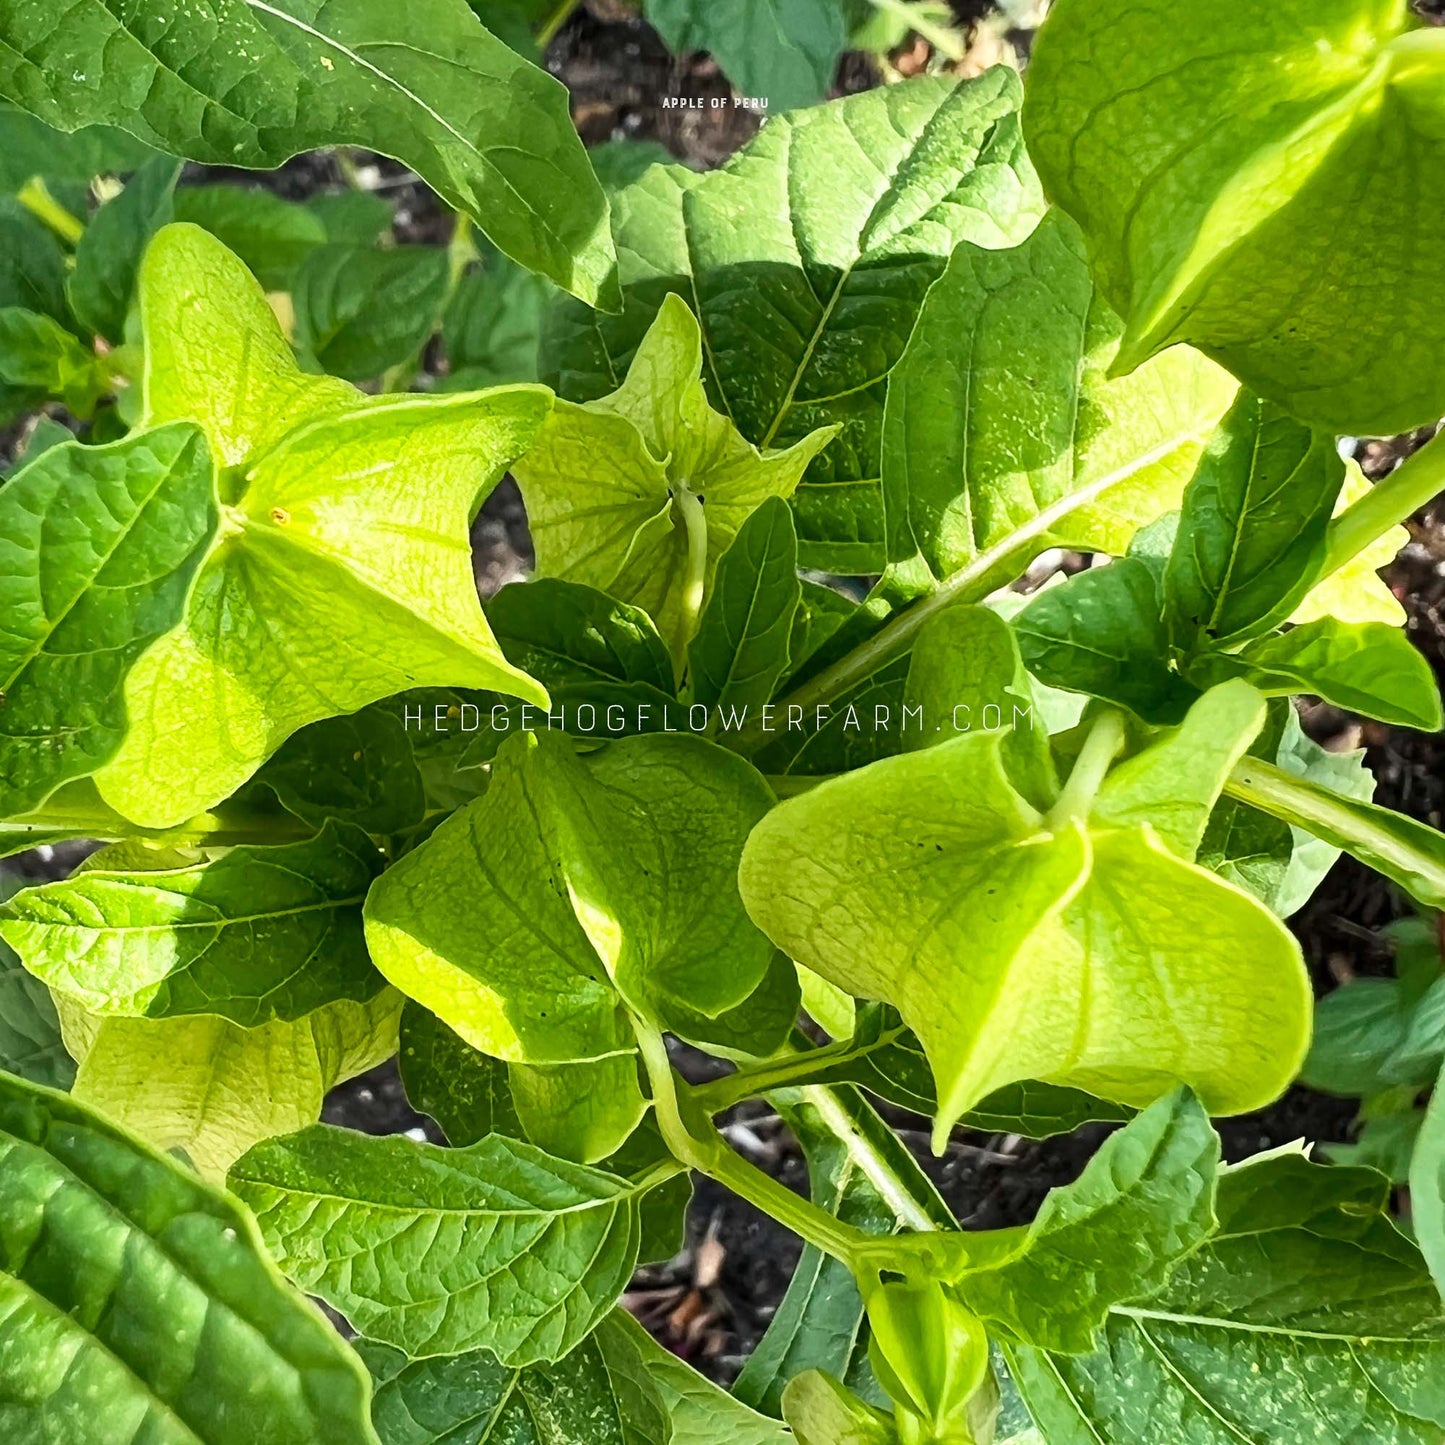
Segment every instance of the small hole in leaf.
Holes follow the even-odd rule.
[[[283,508],[277,507],[271,510],[270,517],[272,522],[276,525],[282,527],[289,525],[291,521],[291,517],[288,511]]]

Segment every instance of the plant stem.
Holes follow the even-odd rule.
[[[1110,767],[1125,741],[1125,728],[1122,713],[1111,710],[1100,715],[1089,733],[1077,758],[1073,769],[1048,819],[1051,827],[1058,828],[1086,817]]]
[[[18,201],[72,249],[77,244],[85,230],[85,224],[57,202],[48,189],[42,177],[36,176],[27,181],[17,194]]]
[[[1322,576],[1331,575],[1392,528],[1401,524],[1445,490],[1445,433],[1420,449],[1332,521],[1327,534],[1327,550]]]
[[[633,1022],[643,1062],[648,1075],[659,1128],[668,1147],[680,1162],[718,1181],[799,1235],[802,1239],[854,1269],[870,1238],[861,1231],[846,1225],[747,1162],[727,1145],[674,1074],[661,1033],[634,1015]],[[684,1120],[684,1112],[696,1115],[691,1124]]]
[[[298,841],[314,836],[315,829],[290,813],[256,813],[228,803],[212,812],[201,814],[170,830],[142,829],[104,805],[98,798],[69,805],[47,806],[21,818],[0,822],[0,845],[34,836],[38,844],[53,840],[58,833],[109,843],[137,837],[167,845],[228,847],[246,844],[271,844]]]
[[[801,1087],[817,1081],[821,1075],[842,1063],[862,1057],[891,1044],[906,1031],[901,1025],[895,1029],[884,1031],[864,1045],[848,1040],[775,1058],[696,1087],[692,1091],[692,1102],[710,1115],[718,1113],[746,1099],[756,1097],[778,1088]]]
[[[545,51],[578,6],[581,0],[562,0],[538,32],[536,39],[539,51]]]
[[[703,501],[684,484],[674,488],[674,498],[687,535],[688,552],[682,602],[685,624],[682,635],[689,638],[694,634],[701,613],[706,579],[708,536]]]

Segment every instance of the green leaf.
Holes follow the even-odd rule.
[[[466,1149],[444,1149],[396,1136],[376,1138],[320,1126],[255,1146],[230,1172],[229,1185],[255,1212],[268,1248],[293,1281],[339,1309],[360,1332],[415,1355],[456,1354],[483,1347],[513,1368],[563,1358],[602,1320],[626,1286],[638,1255],[640,1201],[655,1178],[639,1183],[552,1158],[528,1144],[493,1135]]]
[[[1125,557],[1078,574],[1061,585],[1044,589],[1020,612],[1014,624],[1023,659],[1035,677],[1049,686],[1098,697],[1128,708],[1149,723],[1178,723],[1197,691],[1168,666],[1168,635],[1162,618],[1158,581],[1149,564],[1138,557]]]
[[[294,277],[295,343],[302,355],[315,361],[320,369],[356,382],[377,377],[390,368],[415,359],[438,323],[449,287],[448,251],[441,247],[407,246],[384,250],[360,246],[327,244],[313,248],[300,264]]]
[[[1051,212],[1023,244],[1000,252],[962,243],[922,306],[914,332],[890,379],[883,428],[882,489],[890,563],[920,565],[929,585],[969,566],[987,572],[1007,560],[1009,581],[1039,552],[1056,545],[1122,554],[1136,528],[1174,508],[1236,386],[1225,372],[1184,347],[1121,380],[1107,375],[1124,326],[1095,290],[1078,228],[1060,212]]]
[[[17,307],[49,316],[63,325],[70,324],[70,314],[65,292],[66,263],[65,254],[54,234],[24,207],[8,197],[0,197],[0,308]]]
[[[699,50],[710,52],[740,97],[763,102],[772,111],[816,104],[827,96],[847,40],[843,11],[837,0],[748,0],[742,5],[720,7],[702,0],[645,0],[645,15],[674,53]]]
[[[1121,362],[1131,366],[1176,342],[1189,341],[1225,364],[1253,390],[1332,432],[1393,433],[1435,419],[1445,408],[1445,386],[1434,363],[1445,343],[1445,283],[1426,258],[1435,220],[1445,203],[1445,133],[1441,129],[1445,41],[1400,0],[1333,0],[1321,5],[1260,7],[1245,13],[1225,0],[1179,9],[1163,0],[1072,0],[1053,9],[1030,65],[1025,131],[1048,193],[1083,226],[1106,291],[1129,323]]]
[[[1309,1088],[1350,1097],[1363,1097],[1380,1092],[1394,1082],[1385,1075],[1391,1059],[1405,1040],[1412,1007],[1397,978],[1357,978],[1331,992],[1317,1004],[1313,1041],[1299,1078]]]
[[[784,1046],[797,1022],[802,997],[796,965],[780,951],[774,950],[768,969],[754,990],[743,1001],[713,1018],[697,1010],[675,1004],[669,1011],[668,1026],[673,1033],[715,1055],[741,1062],[769,1057]]]
[[[615,256],[607,228],[608,205],[570,120],[565,89],[481,28],[463,0],[421,0],[404,17],[373,0],[338,7],[318,0],[230,3],[204,0],[192,10],[119,19],[99,4],[85,4],[58,17],[18,12],[0,23],[0,93],[62,130],[99,122],[117,125],[158,149],[210,164],[272,169],[300,151],[350,143],[390,154],[410,166],[451,206],[469,214],[504,252],[592,304],[616,305]]]
[[[73,1094],[159,1148],[183,1150],[203,1176],[219,1181],[239,1155],[259,1141],[315,1123],[327,1094],[335,1085],[375,1067],[395,1052],[401,1000],[389,989],[363,1004],[344,1000],[324,1006],[293,1022],[275,1021],[247,1030],[213,1015],[165,1019],[99,1018],[58,999],[66,1045],[79,1064]]]
[[[937,1144],[957,1119],[995,1089],[1026,1078],[1075,1087],[1119,1103],[1142,1106],[1183,1080],[1218,1114],[1258,1108],[1287,1085],[1306,1049],[1311,998],[1297,944],[1259,902],[1172,854],[1149,827],[1114,828],[1040,816],[1008,783],[998,733],[969,735],[826,782],[774,809],[754,831],[743,854],[739,881],[748,911],[780,948],[855,996],[891,1002],[924,1045],[938,1085]]]
[[[443,384],[447,389],[469,389],[483,386],[538,380],[538,355],[543,315],[555,292],[545,279],[532,275],[494,251],[485,257],[482,266],[466,272],[452,293],[442,321],[442,334],[449,369]]]
[[[475,1050],[434,1015],[410,999],[404,1006],[400,1025],[399,1070],[408,1100],[413,1108],[434,1118],[453,1147],[468,1147],[491,1133],[521,1138],[524,1133],[513,1101],[506,1063]]]
[[[797,545],[791,512],[780,498],[769,498],[746,520],[718,564],[712,596],[704,610],[697,635],[690,642],[688,670],[692,699],[711,708],[740,708],[750,711],[768,702],[789,664],[789,642],[802,590],[796,572]]]
[[[51,317],[16,307],[0,308],[0,393],[8,392],[12,400],[18,395],[21,403],[10,408],[7,418],[39,405],[49,398],[61,400],[78,418],[89,419],[109,382],[98,359]]]
[[[511,738],[498,754],[489,790],[388,871],[374,887],[366,908],[368,944],[381,972],[480,1050],[517,1063],[565,1063],[598,1059],[634,1049],[621,1000],[651,1016],[716,1017],[746,1000],[770,968],[774,949],[749,922],[737,894],[736,869],[744,838],[773,801],[764,783],[744,761],[693,736],[655,735],[620,740],[581,755],[561,736],[544,733]]]
[[[373,1341],[359,1340],[357,1350],[376,1383],[371,1416],[384,1445],[478,1445],[490,1439],[513,1445],[667,1445],[672,1438],[659,1386],[651,1378],[632,1334],[611,1317],[561,1362],[509,1369],[486,1350],[410,1361],[403,1352]]]
[[[39,1445],[111,1445],[118,1441],[204,1442],[208,1445],[317,1445],[376,1445],[367,1417],[368,1386],[354,1356],[316,1309],[289,1288],[266,1257],[250,1216],[232,1200],[67,1097],[0,1074],[0,1384],[6,1424],[16,1439]]]
[[[288,201],[263,187],[210,184],[183,187],[174,194],[174,220],[197,225],[215,236],[240,259],[268,291],[290,290],[299,266],[314,251],[333,239],[323,218],[314,208],[316,201],[335,202],[339,197],[318,197],[306,205]],[[379,229],[389,223],[390,211],[379,199],[356,191],[353,195],[365,201],[377,201],[381,207]],[[374,237],[365,236],[360,244],[369,244]]]
[[[641,609],[619,601],[594,588],[556,578],[543,578],[502,588],[487,605],[487,617],[509,661],[541,682],[555,699],[591,684],[643,684],[663,696],[672,695],[673,664],[650,618]]]
[[[1124,828],[1150,826],[1175,853],[1187,860],[1194,861],[1217,801],[1234,767],[1254,743],[1266,721],[1267,706],[1263,697],[1252,687],[1236,680],[1212,688],[1191,708],[1181,724],[1114,769],[1105,780],[1095,800],[1091,814],[1097,824]]]
[[[1437,1083],[1416,1140],[1409,1173],[1411,1217],[1420,1246],[1439,1291],[1445,1297],[1445,1073]]]
[[[1346,474],[1332,435],[1301,425],[1276,407],[1246,394],[1236,402],[1208,447],[1186,492],[1178,532],[1164,578],[1165,615],[1174,642],[1187,647],[1198,634],[1217,644],[1264,633],[1289,618],[1311,588],[1325,560],[1325,534]]]
[[[933,1228],[954,1229],[954,1217],[890,1126],[852,1089],[807,1088],[776,1091],[768,1097],[800,1144],[807,1161],[812,1201],[842,1221],[870,1234],[887,1235],[927,1220]],[[808,1244],[803,1251],[783,1299],[733,1388],[737,1399],[770,1415],[781,1414],[783,1391],[789,1380],[806,1369],[819,1369],[843,1379],[880,1405],[885,1399],[872,1383],[862,1297],[846,1266]]]
[[[645,608],[680,663],[713,587],[719,561],[751,513],[769,498],[791,496],[808,465],[834,438],[835,427],[811,431],[786,450],[760,450],[744,440],[728,418],[711,409],[700,378],[704,360],[702,335],[695,317],[679,297],[667,296],[618,390],[583,406],[559,401],[534,447],[513,468],[526,502],[540,573],[584,583]]]
[[[840,439],[814,461],[794,501],[803,565],[849,575],[880,571],[886,559],[880,476],[881,436],[888,374],[903,352],[924,296],[960,240],[1004,249],[1025,239],[1044,207],[1018,131],[1018,80],[1001,66],[975,80],[922,77],[773,120],[722,169],[700,176],[679,167],[655,167],[615,197],[616,225],[625,303],[621,317],[603,317],[568,304],[551,320],[544,342],[543,377],[575,401],[598,397],[615,388],[666,292],[679,292],[695,306],[707,343],[709,392],[746,439],[761,447],[788,446],[824,425],[842,424]]]
[[[1176,1266],[1215,1230],[1213,1203],[1220,1144],[1207,1116],[1195,1097],[1181,1089],[1161,1099],[1108,1139],[1075,1182],[1051,1191],[1031,1226],[948,1240],[962,1269],[953,1286],[958,1298],[985,1322],[992,1338],[1075,1354],[1089,1352],[1112,1306],[1152,1295],[1165,1285]]]
[[[306,210],[322,222],[326,241],[369,246],[377,244],[390,229],[393,221],[392,206],[384,196],[372,192],[348,189],[311,195],[304,204]]]
[[[1279,1153],[1221,1173],[1217,1199],[1220,1233],[1180,1264],[1162,1291],[1141,1302],[1112,1306],[1099,1350],[1083,1357],[1006,1347],[1009,1368],[1045,1438],[1051,1442],[1113,1442],[1117,1445],[1155,1445],[1161,1420],[1173,1421],[1174,1436],[1204,1445],[1236,1445],[1242,1438],[1264,1445],[1304,1445],[1308,1441],[1388,1440],[1403,1445],[1433,1445],[1445,1420],[1445,1327],[1438,1297],[1417,1251],[1384,1213],[1387,1182],[1375,1171],[1316,1166],[1297,1153]]]
[[[904,693],[905,723],[909,707],[918,710],[922,726],[901,735],[904,752],[926,747],[975,728],[1005,728],[1003,750],[1005,764],[1016,786],[1036,806],[1047,809],[1057,798],[1058,782],[1043,721],[1035,716],[1032,690],[1012,627],[996,613],[985,607],[956,606],[945,610],[923,627],[913,648]]]
[[[24,969],[18,957],[0,941],[0,1069],[35,1083],[57,1089],[69,1089],[74,1079],[74,1064],[64,1047],[58,1017],[48,989]]]
[[[77,318],[86,329],[116,344],[124,340],[126,320],[131,304],[142,255],[153,234],[173,219],[173,194],[182,163],[159,155],[138,169],[120,193],[100,207],[75,248],[75,268],[67,284],[68,298]]]
[[[360,907],[383,859],[361,832],[329,822],[314,840],[276,847],[242,845],[200,862],[131,872],[106,866],[87,869],[68,880],[27,889],[0,907],[0,935],[20,954],[28,969],[58,993],[96,1015],[141,1019],[214,1014],[248,1028],[277,1019],[291,1021],[340,998],[364,1003],[385,987],[366,955]]]
[[[551,401],[539,388],[516,388],[456,397],[367,399],[341,381],[300,373],[255,280],[220,243],[195,227],[176,225],[159,233],[142,266],[141,292],[147,356],[146,409],[151,420],[191,417],[204,425],[227,487],[224,528],[194,583],[183,623],[152,648],[126,680],[129,735],[96,781],[110,806],[143,826],[168,827],[228,797],[299,727],[417,686],[448,685],[502,689],[544,703],[545,691],[504,662],[476,599],[467,536],[473,506],[535,434]]]
[[[1244,676],[1266,695],[1315,694],[1342,708],[1400,726],[1435,732],[1445,726],[1439,688],[1429,663],[1401,629],[1380,622],[1346,623],[1326,617],[1250,643],[1236,654],[1205,654],[1189,670],[1195,679],[1234,675]]]
[[[14,194],[36,175],[85,187],[100,174],[122,174],[137,169],[155,152],[122,131],[109,126],[86,126],[66,132],[52,127],[15,106],[0,101],[0,189]]]
[[[629,1315],[620,1311],[612,1317],[619,1328],[631,1338],[639,1350],[649,1374],[663,1396],[672,1424],[671,1445],[788,1445],[791,1435],[781,1424],[746,1407],[658,1343]]]
[[[582,1063],[535,1065],[513,1063],[507,1066],[514,1103],[526,1137],[555,1157],[591,1164],[604,1161],[621,1147],[641,1121],[649,1106],[639,1086],[637,1058],[625,1053]]]
[[[92,772],[114,754],[125,736],[127,717],[121,686],[136,660],[152,642],[179,623],[189,587],[217,523],[211,467],[203,438],[193,426],[173,425],[97,448],[71,444],[50,448],[0,488],[0,697],[0,815],[12,816],[35,809],[63,782]]]
[[[1428,907],[1445,908],[1445,836],[1427,825],[1383,807],[1352,798],[1309,779],[1297,779],[1263,762],[1246,758],[1232,775],[1228,789],[1232,797],[1265,811],[1355,857],[1402,887],[1409,895]]]
[[[423,783],[403,717],[393,704],[380,702],[349,716],[326,719],[303,728],[288,739],[256,776],[256,783],[268,786],[287,810],[318,827],[329,818],[349,823],[373,835],[396,834],[421,823],[426,807]]]

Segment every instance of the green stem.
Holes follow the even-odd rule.
[[[96,799],[70,804],[49,805],[18,819],[0,821],[0,847],[34,836],[38,844],[53,840],[57,832],[108,843],[136,837],[169,845],[227,847],[246,844],[265,845],[298,841],[314,836],[315,829],[290,813],[256,813],[234,804],[226,804],[212,812],[201,814],[172,829],[158,830],[140,828]]]
[[[1049,825],[1056,829],[1074,821],[1086,818],[1108,771],[1125,740],[1125,727],[1122,713],[1111,710],[1099,716],[1088,735],[1056,804],[1049,815]]]
[[[1445,490],[1445,434],[1421,448],[1331,522],[1327,535],[1327,550],[1322,577],[1332,574],[1364,550],[1373,542],[1426,506]]]
[[[86,230],[84,223],[61,205],[49,192],[43,178],[36,176],[27,181],[17,194],[18,201],[72,249],[78,242]]]
[[[682,602],[685,625],[681,634],[689,639],[695,632],[701,613],[705,587],[708,546],[708,537],[703,501],[684,484],[676,487],[673,494],[686,532],[688,551]]]
[[[864,1045],[849,1040],[774,1058],[694,1088],[691,1097],[696,1106],[712,1116],[743,1101],[780,1088],[805,1086],[820,1081],[821,1077],[839,1065],[863,1057],[896,1041],[906,1030],[901,1026],[884,1031]]]
[[[865,1253],[870,1237],[796,1194],[736,1154],[695,1104],[687,1088],[674,1074],[661,1033],[635,1016],[633,1022],[644,1065],[648,1074],[657,1121],[665,1142],[679,1161],[722,1184],[799,1235],[802,1239],[844,1263],[856,1274],[855,1263]],[[694,1115],[689,1123],[684,1114]]]
[[[537,44],[539,51],[545,51],[580,4],[580,0],[562,0],[537,33]]]

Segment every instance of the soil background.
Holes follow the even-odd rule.
[[[729,97],[728,83],[708,57],[671,57],[656,34],[622,0],[585,0],[550,46],[546,64],[571,90],[575,121],[589,145],[624,138],[655,141],[698,170],[718,165],[750,138],[760,118],[746,109],[676,108],[670,99]],[[729,1382],[766,1328],[800,1253],[797,1241],[768,1218],[703,1179],[695,1190],[686,1251],[668,1265],[643,1271],[628,1302],[666,1343],[720,1381]],[[1074,1179],[1107,1132],[1101,1125],[1043,1143],[960,1130],[941,1161],[928,1153],[926,1120],[885,1109],[967,1228],[995,1228],[1029,1221],[1050,1188]],[[1370,870],[1344,857],[1293,921],[1321,994],[1354,974],[1388,972],[1389,958],[1374,930],[1407,910],[1406,900]],[[1317,705],[1305,713],[1306,730],[1331,749],[1366,747],[1380,802],[1440,827],[1445,821],[1445,738],[1383,727]],[[1445,681],[1445,501],[1444,497],[1411,522],[1411,541],[1384,575],[1409,611],[1410,634]],[[1343,1142],[1350,1136],[1356,1104],[1296,1087],[1269,1110],[1221,1123],[1227,1157],[1234,1161],[1292,1141]],[[476,575],[484,597],[527,572],[533,559],[520,497],[509,480],[491,495],[473,529]],[[409,1109],[393,1066],[387,1065],[338,1089],[327,1103],[325,1119],[375,1134],[417,1129],[438,1138],[432,1123]],[[1005,15],[982,0],[953,0],[953,10],[971,45],[958,70],[972,74],[1000,61],[1024,61],[1041,6],[1013,1]],[[806,1171],[798,1149],[779,1120],[760,1104],[740,1108],[726,1125],[733,1145],[793,1188],[806,1191]],[[380,186],[396,205],[398,238],[408,241],[444,242],[451,222],[425,189],[388,160],[373,159]],[[301,158],[268,175],[190,167],[187,179],[227,179],[267,185],[296,200],[342,182],[333,159],[323,155]],[[1368,474],[1379,477],[1430,436],[1361,444],[1357,453]],[[835,95],[881,84],[884,71],[874,58],[850,53],[839,66]],[[67,849],[15,859],[9,868],[31,878],[58,876],[76,861]],[[887,58],[895,73],[911,74],[933,63],[929,47],[918,41]],[[677,1062],[695,1077],[715,1064],[684,1049]],[[1419,8],[1444,13],[1445,0]]]

